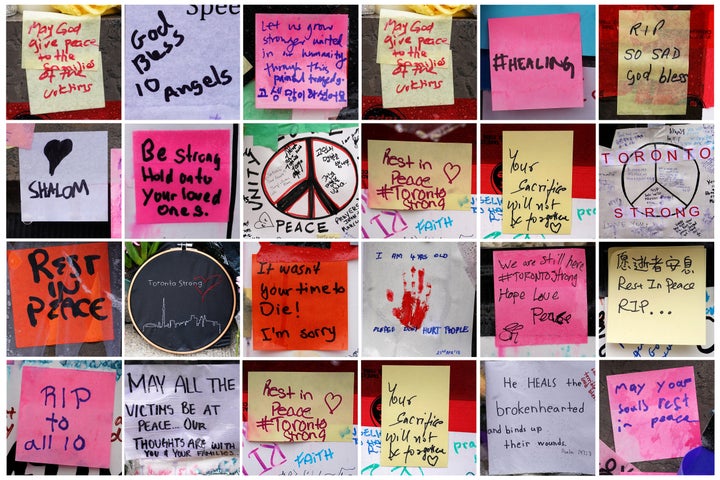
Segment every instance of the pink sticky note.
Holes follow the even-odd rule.
[[[493,254],[495,321],[496,334],[495,341],[496,347],[506,347],[547,344],[579,344],[588,342],[587,301],[587,270],[585,250],[570,248],[566,249],[496,250]]]
[[[492,105],[492,110],[515,110],[582,107],[584,102],[580,18],[578,13],[488,19]]]
[[[17,445],[16,460],[20,461],[99,468],[109,468],[113,427],[113,412],[116,374],[111,372],[23,366],[17,425]]]
[[[607,376],[607,383],[616,452],[629,462],[633,462],[681,457],[694,448],[701,445],[701,438],[694,371],[692,365],[687,367],[675,368]]]
[[[256,44],[255,60],[256,108],[327,109],[344,107],[347,103],[348,20],[348,15],[340,14],[325,15],[315,14],[256,14]]]
[[[133,157],[135,188],[136,214],[137,224],[172,223],[227,222],[229,213],[231,156],[229,130],[158,130],[156,131],[133,131]]]
[[[600,474],[613,475],[625,475],[639,473],[634,465],[628,462],[614,451],[604,442],[601,439],[599,443],[600,448],[599,450]]]
[[[110,210],[111,218],[111,238],[122,238],[122,149],[111,149],[111,164],[110,168],[111,182],[111,206]]]
[[[34,135],[34,130],[35,124],[31,123],[6,123],[6,146],[11,147],[17,147],[25,149],[31,149]]]

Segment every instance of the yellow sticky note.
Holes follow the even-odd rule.
[[[101,57],[98,51],[96,62],[99,68],[93,71],[89,70],[81,72],[80,74],[64,78],[56,76],[52,79],[48,78],[45,71],[41,70],[27,69],[26,73],[30,110],[32,114],[36,114],[97,108],[103,108],[105,104],[103,75]]]
[[[379,24],[376,62],[382,64],[397,64],[398,60],[408,60],[425,58],[438,59],[449,55],[452,21],[452,16],[428,16],[405,11],[386,9],[381,9],[379,17]]]
[[[689,66],[689,44],[690,10],[619,10],[618,53],[618,88],[617,111],[618,115],[682,115],[686,113]]]
[[[243,56],[243,75],[250,71],[253,67],[251,63]]]
[[[448,143],[372,140],[368,140],[368,203],[370,208],[404,210],[469,210],[472,172],[472,145],[467,143]]]
[[[684,345],[701,345],[706,343],[705,295],[706,291],[706,254],[704,246],[669,246],[665,247],[626,247],[610,248],[608,252],[608,294],[606,310],[607,326],[607,341],[613,343],[642,343]]]
[[[428,16],[409,12],[386,9],[380,11],[376,59],[380,66],[383,107],[390,108],[419,106],[450,105],[454,103],[454,95],[452,53],[450,49],[452,18],[448,16]]]
[[[448,426],[449,420],[449,366],[403,366],[383,365],[382,369],[381,466],[439,467],[447,467],[449,444]]]
[[[253,441],[276,442],[352,442],[354,389],[354,373],[348,372],[252,372],[248,373],[248,440]]]
[[[99,52],[100,24],[100,17],[91,15],[85,16],[72,16],[51,12],[29,11],[25,10],[23,14],[23,28],[21,58],[22,69],[48,70],[48,65],[59,68],[69,67],[71,71],[81,68],[85,70],[99,70],[99,65],[87,66],[88,62],[95,58]]]
[[[419,106],[450,105],[454,103],[454,93],[452,57],[449,55],[439,62],[443,66],[436,66],[429,70],[417,69],[412,65],[399,66],[380,63],[382,97],[384,108],[393,108]],[[427,63],[433,63],[430,59]]]
[[[503,219],[502,232],[513,234],[571,234],[573,131],[503,131]]]

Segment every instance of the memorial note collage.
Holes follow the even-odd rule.
[[[715,356],[714,351],[714,181],[714,1],[683,3],[580,0],[519,5],[495,0],[472,4],[414,4],[296,1],[189,4],[162,1],[108,5],[5,4],[5,253],[6,311],[5,390],[7,475],[248,476],[485,476],[714,475]]]

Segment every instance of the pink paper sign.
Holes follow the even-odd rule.
[[[342,14],[323,15],[317,14],[256,14],[256,47],[255,58],[256,108],[327,109],[344,107],[347,103],[348,18]]]
[[[585,250],[571,249],[498,250],[493,253],[495,318],[495,343],[497,347],[508,347],[547,344],[582,344],[588,342],[587,299],[587,274]]]
[[[229,213],[230,181],[230,130],[157,130],[157,131],[133,131],[133,156],[135,187],[136,219],[139,224],[217,222],[227,222]]]
[[[99,468],[109,468],[113,427],[113,412],[116,374],[112,372],[24,366],[22,372],[21,388],[17,426],[17,445],[16,460],[20,461]]]
[[[577,13],[488,19],[492,105],[493,110],[514,110],[560,108],[578,108],[583,106],[583,80],[580,17]]]
[[[637,471],[635,466],[613,451],[604,441],[600,440],[599,443],[599,471],[600,475],[629,475],[643,472]]]
[[[6,147],[17,147],[25,149],[31,149],[33,140],[35,124],[31,123],[6,123]]]
[[[683,457],[690,450],[701,445],[701,438],[694,371],[692,365],[687,367],[675,368],[607,376],[607,381],[612,423],[613,427],[615,451],[629,462],[633,462]]]
[[[111,164],[110,168],[111,182],[111,206],[110,210],[111,218],[111,238],[122,238],[122,149],[111,149]]]

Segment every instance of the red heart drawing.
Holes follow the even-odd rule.
[[[220,284],[221,276],[220,274],[216,274],[206,278],[202,276],[197,276],[193,278],[194,281],[202,283],[202,287],[196,286],[195,285],[195,289],[201,294],[201,301],[204,302],[205,297],[207,293]]]
[[[460,165],[455,164],[448,162],[444,165],[443,170],[450,184],[458,177],[461,171]]]
[[[335,410],[339,407],[342,402],[342,395],[337,395],[329,391],[324,398],[325,403],[329,410],[329,414],[333,414]]]

